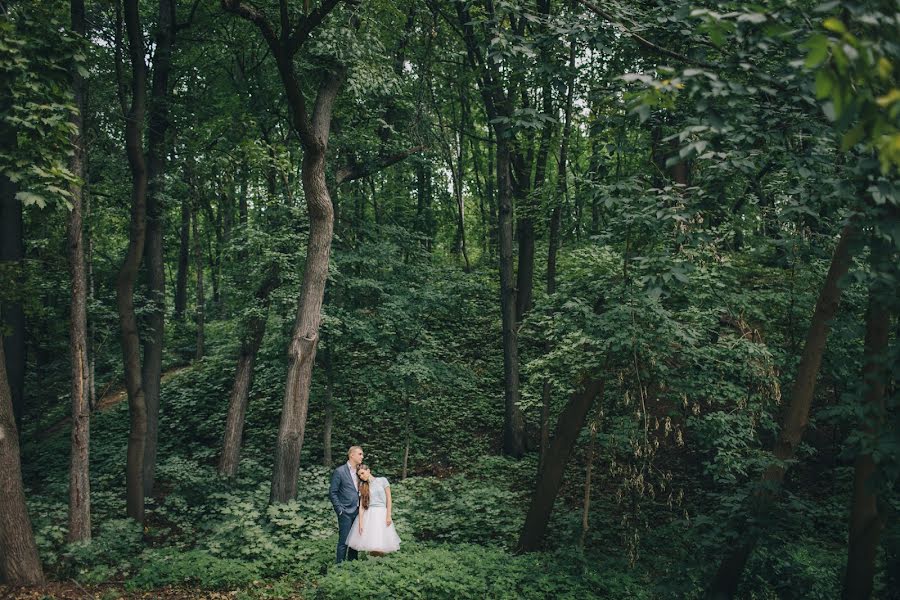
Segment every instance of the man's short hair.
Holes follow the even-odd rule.
[[[348,458],[354,451],[355,450],[362,450],[362,447],[357,445],[353,445],[355,446],[351,446],[348,450]]]

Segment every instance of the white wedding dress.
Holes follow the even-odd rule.
[[[350,547],[359,551],[389,553],[398,550],[400,546],[400,539],[396,532],[393,522],[390,526],[386,525],[387,508],[386,503],[386,488],[390,485],[386,477],[371,478],[370,485],[370,499],[369,508],[365,512],[363,522],[363,534],[359,533],[359,519],[363,514],[362,507],[353,524],[347,542]]]

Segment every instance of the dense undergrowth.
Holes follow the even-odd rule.
[[[744,480],[755,451],[753,441],[741,438],[741,415],[714,411],[685,430],[695,440],[717,440],[706,449],[705,471],[690,468],[673,443],[671,453],[657,456],[653,468],[676,472],[677,502],[671,493],[639,496],[620,484],[624,472],[616,470],[617,448],[627,440],[615,418],[600,434],[589,527],[581,545],[584,450],[571,461],[563,493],[557,503],[545,551],[521,556],[510,553],[521,527],[537,464],[533,453],[519,462],[492,454],[493,436],[470,432],[489,431],[497,419],[488,402],[477,403],[453,417],[460,429],[415,450],[409,477],[401,482],[397,448],[367,434],[367,427],[378,429],[378,406],[361,406],[358,420],[349,414],[337,421],[335,457],[342,458],[342,447],[361,440],[375,471],[392,479],[396,522],[404,545],[397,554],[335,567],[336,522],[326,495],[329,471],[322,466],[317,417],[313,415],[296,502],[269,507],[270,457],[281,397],[277,390],[282,371],[275,335],[266,342],[251,403],[239,477],[229,482],[215,475],[215,465],[233,364],[232,330],[226,320],[210,326],[210,351],[203,360],[173,374],[164,384],[156,494],[149,502],[145,528],[124,519],[124,463],[128,411],[124,401],[93,416],[91,460],[94,538],[90,544],[65,545],[67,427],[52,424],[64,415],[49,410],[26,437],[24,461],[29,504],[42,557],[51,577],[89,584],[114,581],[127,591],[151,590],[173,585],[208,590],[231,590],[246,598],[638,598],[699,597],[728,529],[728,518],[740,509],[746,490],[733,483]],[[798,485],[751,560],[742,589],[744,598],[834,598],[839,588],[845,552],[847,494],[852,476],[849,466],[838,466],[826,486],[802,486],[805,471],[798,469]],[[877,582],[881,595],[889,584],[882,573]],[[170,353],[170,367],[182,362],[177,352]],[[170,347],[178,349],[179,333],[175,331]]]

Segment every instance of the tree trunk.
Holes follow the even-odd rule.
[[[132,93],[131,106],[126,119],[126,150],[132,177],[132,198],[128,250],[118,274],[116,285],[118,314],[121,328],[125,382],[129,402],[130,425],[126,465],[126,493],[127,515],[140,522],[144,520],[143,460],[146,435],[146,406],[141,378],[140,345],[133,293],[145,243],[147,175],[142,141],[146,94],[146,72],[141,25],[137,0],[125,0],[124,15],[129,44],[129,53],[132,69]]]
[[[510,155],[507,134],[504,128],[498,128],[497,133],[497,178],[499,213],[499,242],[502,327],[502,341],[504,358],[505,406],[503,441],[503,452],[519,459],[525,452],[524,435],[524,420],[518,406],[519,394],[519,370],[517,340],[516,311],[516,290],[514,286],[512,249],[512,197],[510,181]]]
[[[163,208],[161,201],[166,154],[166,135],[170,125],[169,116],[168,80],[171,67],[172,48],[175,40],[175,0],[159,0],[156,45],[153,57],[153,73],[150,104],[148,112],[148,143],[147,166],[148,188],[145,257],[151,301],[149,307],[148,332],[143,345],[144,349],[142,377],[147,413],[147,428],[143,466],[143,481],[144,495],[152,495],[155,476],[165,316],[165,278],[163,248]]]
[[[410,440],[411,436],[408,427],[405,437],[404,450],[402,464],[401,481],[406,479],[408,475],[408,462],[410,447]]]
[[[17,427],[21,427],[24,410],[24,382],[26,361],[25,332],[25,317],[21,299],[13,298],[0,303],[0,329],[6,330],[7,334],[0,336],[8,351],[5,365],[12,396],[12,405]],[[17,186],[4,174],[0,173],[0,268],[7,270],[12,280],[20,283],[24,256],[23,225],[23,204],[16,198]],[[0,130],[0,144],[15,146],[15,134],[3,126]]]
[[[69,266],[71,279],[70,318],[70,346],[72,421],[69,482],[68,542],[87,541],[91,538],[90,501],[89,456],[90,411],[88,389],[89,381],[87,347],[87,318],[86,314],[87,280],[83,235],[83,182],[85,178],[84,115],[85,83],[77,69],[72,69],[74,97],[76,108],[72,119],[77,132],[73,137],[73,155],[70,166],[71,172],[81,181],[70,186],[72,207],[70,211],[67,225]],[[80,36],[85,35],[85,17],[84,0],[72,0],[70,6],[73,31]]]
[[[43,575],[25,500],[21,470],[18,435],[12,410],[12,401],[5,364],[4,344],[0,341],[0,488],[3,492],[0,496],[0,580],[11,585],[29,585],[41,583]]]
[[[583,549],[585,544],[587,534],[589,530],[589,519],[591,499],[591,489],[593,465],[595,456],[597,432],[598,426],[595,422],[590,425],[590,438],[586,465],[582,517],[582,528],[578,546]]]
[[[199,233],[199,211],[195,209],[192,214],[192,233],[194,240],[194,253],[196,277],[196,298],[195,317],[197,330],[196,333],[196,341],[195,360],[199,361],[203,358],[205,351],[205,303],[203,273],[204,268],[202,250],[202,242]]]
[[[871,451],[862,448],[856,458],[850,519],[848,557],[842,596],[846,600],[863,600],[871,597],[876,564],[875,560],[880,536],[885,524],[886,515],[878,508],[878,496],[875,490],[876,465]],[[889,345],[889,313],[875,290],[870,290],[869,303],[867,314],[865,348],[866,361],[863,373],[865,391],[864,419],[861,425],[865,442],[873,442],[880,433],[885,413],[885,380],[891,376],[886,372],[885,358]]]
[[[230,478],[236,476],[238,470],[246,410],[250,391],[252,384],[255,361],[265,332],[271,293],[277,286],[279,282],[277,270],[273,269],[267,276],[256,292],[256,304],[263,310],[249,318],[241,343],[234,382],[231,393],[223,440],[223,448],[218,467],[219,474]]]
[[[604,381],[592,379],[587,381],[581,390],[573,394],[559,418],[552,441],[547,452],[543,470],[537,481],[536,486],[516,548],[518,552],[531,552],[540,548],[562,480],[566,465],[595,398],[603,395]]]
[[[275,456],[275,470],[272,483],[271,501],[276,503],[289,501],[295,498],[300,455],[305,430],[312,370],[315,357],[324,291],[328,272],[328,265],[333,228],[333,213],[325,180],[325,139],[319,148],[307,148],[304,154],[302,169],[302,180],[310,217],[310,228],[305,269],[289,355],[289,364],[287,382]]]
[[[190,250],[191,199],[186,197],[182,200],[181,207],[180,236],[179,251],[174,302],[174,317],[176,321],[183,322],[187,301],[187,286]]]
[[[802,357],[792,389],[790,404],[782,419],[781,431],[773,451],[776,462],[767,468],[762,478],[764,487],[780,487],[784,477],[787,461],[793,457],[807,424],[817,377],[828,335],[830,322],[837,312],[841,296],[840,281],[847,272],[851,262],[851,245],[856,233],[853,223],[849,223],[843,230],[833,254],[829,270],[818,298],[808,332]],[[756,535],[744,536],[744,541],[727,551],[709,588],[708,596],[716,600],[734,597],[744,568],[756,542]],[[750,511],[755,518],[766,513],[775,502],[775,491],[763,491],[757,493]]]
[[[323,465],[327,468],[332,466],[332,436],[334,416],[333,393],[334,385],[334,381],[332,365],[332,350],[329,344],[325,349],[323,357],[323,364],[326,376],[326,385],[324,402],[325,406],[325,411],[323,427]]]

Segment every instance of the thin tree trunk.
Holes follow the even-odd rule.
[[[141,379],[140,344],[133,297],[134,287],[143,253],[146,230],[146,207],[147,175],[142,143],[146,93],[146,67],[144,63],[144,48],[137,0],[125,0],[124,13],[132,72],[132,98],[125,129],[126,149],[132,176],[132,202],[128,250],[118,274],[116,286],[118,311],[121,331],[125,380],[129,406],[130,426],[126,464],[126,495],[127,515],[140,522],[144,520],[143,461],[147,422],[144,392]]]
[[[259,314],[254,314],[249,320],[241,342],[234,382],[231,393],[223,440],[223,448],[218,467],[219,474],[230,478],[236,476],[239,465],[241,444],[250,389],[252,385],[254,365],[265,332],[271,293],[279,284],[278,271],[273,268],[256,292],[256,304],[262,308]]]
[[[196,277],[196,299],[195,316],[197,331],[196,330],[195,359],[198,361],[202,359],[205,353],[205,302],[203,272],[204,268],[202,250],[202,242],[199,233],[199,211],[194,210],[192,214],[192,233],[194,240],[194,253]]]
[[[411,435],[407,426],[407,431],[405,436],[404,451],[403,456],[401,477],[401,481],[406,479],[408,475],[408,462],[410,447],[410,443]]]
[[[848,557],[842,595],[845,600],[863,600],[871,597],[876,564],[875,560],[881,533],[884,527],[886,516],[878,507],[878,497],[875,487],[876,464],[871,451],[861,450],[856,458],[849,531]],[[886,371],[885,359],[889,343],[890,316],[876,290],[870,290],[866,324],[865,352],[866,360],[863,375],[865,390],[864,418],[861,428],[867,441],[876,439],[883,423],[885,412],[885,382],[889,375]],[[871,252],[876,253],[874,246]]]
[[[325,400],[325,411],[323,429],[323,465],[326,467],[332,467],[332,436],[334,416],[333,394],[334,384],[334,380],[332,364],[332,350],[329,343],[325,350],[323,357],[323,365],[325,369],[326,379]]]
[[[841,296],[840,281],[847,272],[851,262],[851,247],[856,231],[852,223],[844,227],[833,254],[829,271],[819,294],[808,332],[802,357],[792,389],[790,404],[782,420],[781,432],[773,450],[774,457],[777,462],[768,467],[762,477],[765,488],[780,487],[784,477],[787,461],[793,457],[807,424],[817,377],[829,331],[830,322],[836,314]],[[734,597],[744,568],[756,542],[756,535],[744,536],[743,542],[728,549],[709,588],[708,596],[716,600]],[[775,500],[775,491],[761,491],[756,496],[750,511],[755,516],[760,516],[769,511]]]
[[[598,424],[593,422],[590,426],[590,436],[588,452],[586,463],[584,493],[583,497],[582,524],[582,528],[578,546],[583,549],[589,529],[589,519],[591,499],[591,491],[593,464],[595,456],[597,432]]]
[[[180,237],[178,262],[174,303],[174,317],[176,321],[183,322],[187,301],[187,286],[190,252],[191,199],[185,196],[181,203]]]
[[[175,0],[159,0],[156,45],[153,57],[153,72],[150,102],[148,113],[148,142],[147,165],[148,188],[147,201],[147,223],[144,258],[148,276],[151,300],[148,313],[148,332],[144,340],[142,380],[147,414],[147,427],[143,465],[143,481],[144,495],[152,495],[155,476],[166,302],[163,245],[163,208],[160,201],[162,193],[166,154],[166,137],[170,124],[169,118],[168,83],[171,66],[172,49],[175,41]]]
[[[22,481],[18,434],[12,409],[12,398],[7,376],[4,343],[0,340],[0,488],[3,492],[0,496],[0,581],[13,585],[31,585],[41,583],[43,574],[27,509]]]
[[[499,242],[502,326],[502,341],[504,358],[505,406],[503,441],[503,452],[517,458],[525,453],[524,420],[518,406],[519,394],[519,370],[517,340],[516,292],[513,273],[512,241],[512,197],[510,181],[510,154],[505,130],[501,129],[497,133],[497,172],[499,211]]]
[[[88,393],[87,320],[86,312],[87,290],[87,280],[83,236],[83,183],[85,176],[84,118],[85,96],[85,83],[77,69],[73,69],[73,89],[76,109],[73,115],[73,124],[77,132],[73,137],[73,153],[70,170],[80,181],[70,186],[72,207],[70,211],[67,225],[69,265],[71,280],[70,315],[70,347],[72,419],[69,482],[68,542],[85,541],[91,539],[89,457],[90,410]],[[73,31],[80,36],[85,36],[85,17],[84,0],[72,0],[70,6]]]
[[[591,379],[587,381],[581,390],[573,394],[559,418],[552,441],[547,452],[542,473],[536,482],[536,486],[516,548],[518,552],[531,552],[540,548],[562,480],[566,465],[595,398],[602,397],[604,389],[604,380]]]

